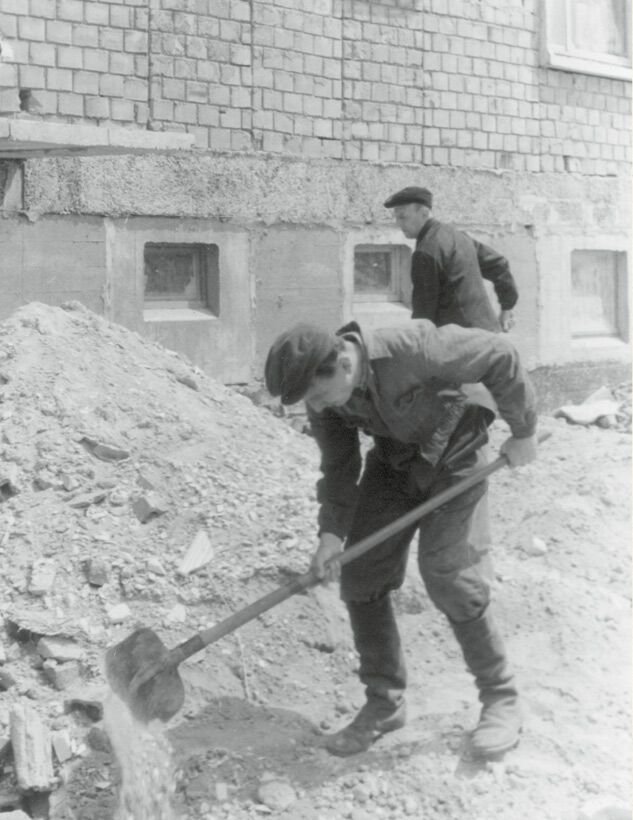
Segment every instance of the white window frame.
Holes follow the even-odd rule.
[[[619,79],[631,82],[632,76],[631,47],[631,0],[626,0],[626,14],[625,29],[627,57],[619,57],[598,52],[575,49],[568,33],[570,29],[569,21],[573,11],[575,0],[542,0],[541,11],[542,26],[541,49],[541,57],[543,65],[555,69]]]
[[[391,278],[390,287],[384,291],[366,292],[361,292],[354,289],[353,302],[395,302],[402,303],[404,299],[403,292],[403,280],[409,273],[409,268],[403,253],[407,248],[401,245],[385,244],[359,243],[354,248],[354,269],[357,253],[389,253],[391,262]]]

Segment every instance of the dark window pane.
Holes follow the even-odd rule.
[[[146,244],[145,249],[145,298],[149,300],[178,300],[190,302],[198,302],[202,301],[201,278],[201,258],[200,250],[194,246],[190,247]]]
[[[356,293],[386,293],[391,291],[393,286],[392,273],[392,256],[390,252],[383,251],[369,252],[355,252],[354,289]]]

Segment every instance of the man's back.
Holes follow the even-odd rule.
[[[431,218],[427,221],[419,235],[411,264],[412,290],[412,318],[426,318],[438,325],[456,324],[466,327],[476,327],[495,332],[500,330],[499,322],[487,295],[478,259],[476,245],[470,237],[452,226]]]

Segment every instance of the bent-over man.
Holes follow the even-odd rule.
[[[311,562],[318,577],[328,580],[336,576],[338,562],[327,563],[342,550],[399,518],[426,499],[472,473],[481,463],[480,445],[486,442],[486,430],[494,415],[490,393],[513,435],[501,446],[512,468],[529,463],[535,456],[535,396],[514,347],[501,334],[451,325],[437,328],[428,320],[411,320],[395,328],[368,330],[352,322],[334,334],[316,326],[302,323],[281,334],[270,348],[264,372],[269,392],[288,405],[305,399],[313,433],[320,449],[322,477],[317,486],[319,504],[319,544]],[[418,566],[432,602],[446,615],[478,687],[482,710],[470,743],[475,754],[494,757],[516,745],[522,723],[517,691],[501,637],[489,608],[490,590],[470,541],[471,519],[476,504],[487,491],[483,481],[341,569],[341,596],[346,604],[360,664],[359,674],[367,700],[352,722],[327,740],[328,751],[343,756],[365,751],[381,734],[401,727],[405,721],[406,669],[390,593],[403,584],[409,543],[418,530]],[[359,429],[374,437],[361,477]]]

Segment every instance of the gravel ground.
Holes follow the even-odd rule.
[[[28,701],[54,737],[54,784],[49,796],[39,798],[53,820],[156,820],[160,816],[189,820],[240,820],[268,816],[294,820],[441,820],[623,820],[630,817],[630,386],[616,386],[622,411],[617,428],[582,427],[544,416],[540,427],[552,433],[534,465],[494,474],[490,489],[494,536],[495,606],[521,686],[527,719],[520,745],[498,762],[481,765],[469,759],[465,737],[477,718],[476,693],[445,622],[428,602],[413,563],[396,603],[410,671],[409,723],[356,758],[337,760],[323,749],[323,735],[343,725],[362,701],[350,631],[335,589],[321,587],[288,600],[183,664],[186,706],[167,726],[135,727],[126,736],[70,703],[73,698],[112,705],[102,671],[104,650],[141,624],[152,627],[169,648],[306,570],[314,544],[316,448],[311,439],[237,393],[222,387],[181,358],[73,304],[65,309],[32,304],[0,326],[0,407],[2,459],[0,518],[0,612],[7,627],[0,650],[0,811],[22,807],[37,817],[34,793],[16,787],[16,767],[2,740],[10,736],[14,706]],[[208,536],[204,566],[183,575],[183,558],[200,532]],[[41,636],[69,637],[76,657],[44,658]],[[140,775],[158,767],[165,797],[159,814],[155,790]],[[493,428],[493,451],[508,433],[500,422]],[[144,749],[147,754],[122,754],[121,737],[129,750]]]

